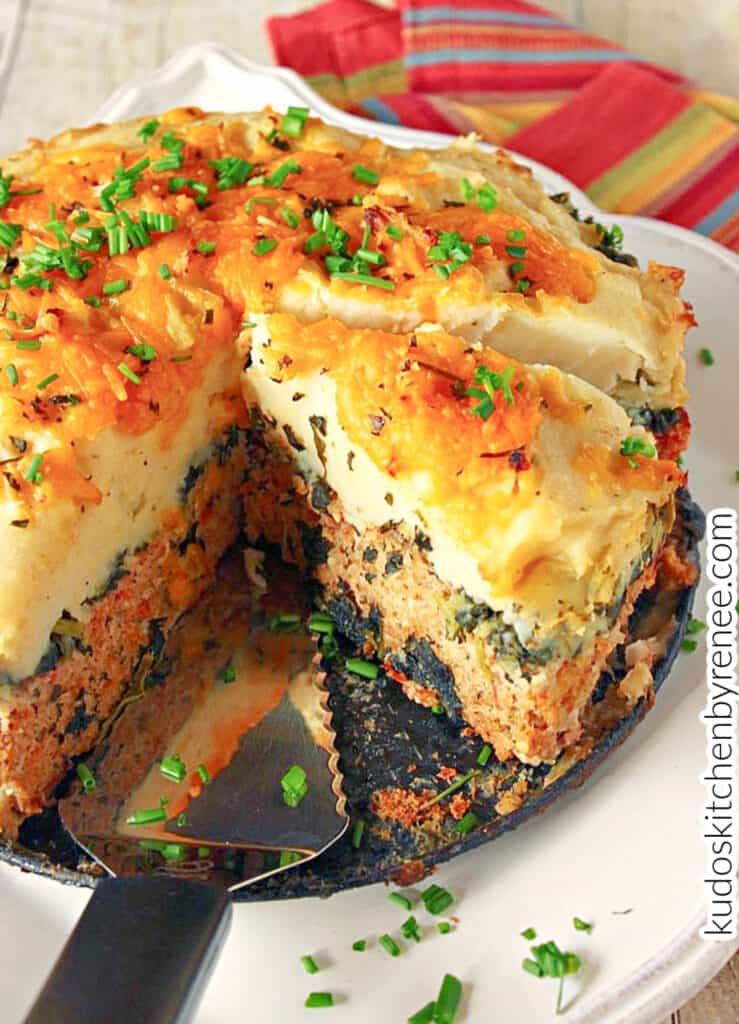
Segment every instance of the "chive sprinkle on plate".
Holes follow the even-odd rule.
[[[305,971],[309,974],[314,974],[319,972],[319,968],[312,956],[308,955],[303,955],[300,959]]]
[[[330,1007],[334,1005],[332,993],[327,992],[312,992],[307,997],[304,1005],[308,1008],[323,1008]]]
[[[410,1017],[409,1017],[406,1024],[432,1024],[433,1020],[435,1006],[435,1002],[431,1001]]]
[[[300,765],[292,765],[281,779],[281,784],[283,800],[287,806],[295,808],[302,802],[308,791],[307,778],[305,770]]]

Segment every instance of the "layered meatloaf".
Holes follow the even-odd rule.
[[[474,348],[435,325],[422,325],[410,335],[352,329],[332,319],[302,326],[292,315],[255,316],[243,389],[253,424],[245,492],[247,533],[280,545],[284,556],[312,569],[327,609],[359,636],[367,654],[380,658],[414,697],[464,719],[505,759],[513,755],[530,764],[552,759],[579,734],[580,717],[612,652],[625,639],[627,623],[639,592],[654,584],[657,559],[674,518],[674,493],[684,477],[674,461],[658,459],[652,435],[632,425],[620,406],[593,386],[551,367],[521,364],[488,348]]]
[[[610,650],[618,643],[638,590],[650,585],[680,474],[674,462],[687,441],[682,343],[692,315],[679,296],[681,271],[651,264],[643,272],[621,250],[618,232],[580,218],[561,197],[548,198],[527,169],[466,139],[442,151],[405,151],[325,125],[302,110],[225,115],[185,108],[153,118],[65,133],[4,160],[0,174],[0,543],[0,830],[8,833],[47,802],[77,757],[95,745],[123,706],[168,670],[160,656],[169,631],[213,581],[218,560],[236,537],[279,543],[286,558],[303,566],[340,626],[383,659],[411,696],[445,706],[495,743],[499,755],[548,760],[577,734],[579,713]]]

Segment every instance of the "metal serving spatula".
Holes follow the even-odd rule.
[[[182,1024],[191,1018],[227,933],[232,913],[230,892],[320,854],[340,838],[348,826],[331,721],[308,637],[270,632],[263,628],[244,631],[236,648],[209,635],[202,658],[192,659],[194,626],[190,623],[165,683],[145,689],[141,699],[132,701],[80,774],[84,785],[59,804],[62,821],[79,845],[112,875],[101,880],[26,1021],[30,1024]],[[294,764],[304,771],[307,791],[295,807],[286,803],[281,780]],[[223,607],[210,608],[211,623],[224,627]],[[239,631],[239,616],[230,625],[230,641]],[[295,804],[295,792],[288,788],[287,799]],[[224,650],[231,658],[223,668]]]

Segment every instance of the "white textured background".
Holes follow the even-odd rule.
[[[251,59],[272,62],[262,24],[267,15],[292,13],[314,5],[304,0],[0,0],[0,154],[22,147],[28,136],[45,137],[60,129],[82,123],[116,87],[132,76],[156,67],[179,47],[206,39],[236,48]],[[666,64],[707,88],[739,96],[739,0],[542,0],[543,5],[655,62]],[[702,994],[672,1018],[674,1024],[736,1024],[739,1019],[739,960],[737,956]]]

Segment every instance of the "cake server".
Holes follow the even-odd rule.
[[[251,631],[218,679],[208,687],[192,689],[192,669],[182,685],[194,698],[194,708],[174,736],[161,738],[162,708],[176,698],[155,687],[131,704],[79,774],[83,784],[59,804],[62,821],[77,843],[106,871],[29,1014],[26,1024],[118,1024],[182,1024],[191,1019],[229,928],[234,890],[320,855],[343,835],[348,823],[326,697],[310,640],[302,635],[273,633],[263,628]],[[214,775],[204,764],[185,763],[212,749],[215,734],[225,766]],[[249,700],[262,720],[236,738],[232,727],[249,722]],[[206,658],[200,673],[213,671]]]

